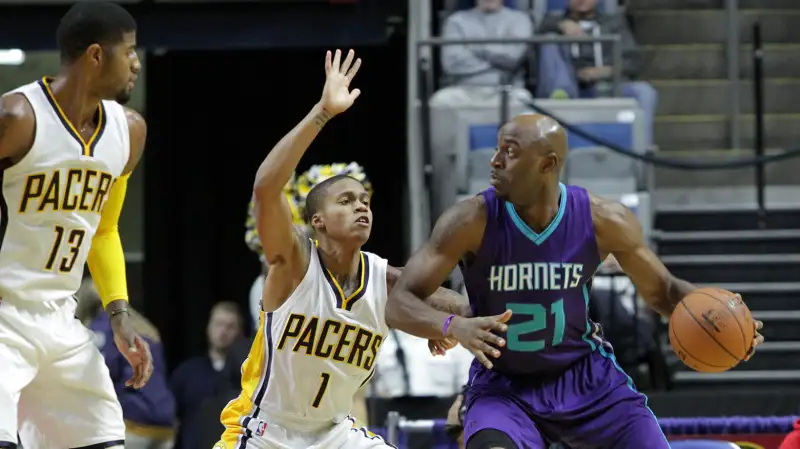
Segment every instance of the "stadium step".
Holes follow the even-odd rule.
[[[653,81],[662,80],[705,79],[723,80],[727,78],[727,60],[725,44],[678,44],[676,45],[659,45],[641,46],[640,51],[643,62],[643,69],[640,77]],[[789,78],[797,76],[797,68],[800,64],[800,44],[765,44],[763,50],[764,73],[773,78]],[[753,74],[751,45],[742,45],[739,54],[740,71],[739,75],[741,79],[751,78]],[[752,91],[748,90],[744,97],[752,98]],[[668,100],[662,94],[660,101]]]
[[[653,237],[658,245],[658,253],[665,256],[671,255],[758,254],[783,254],[800,253],[800,229],[778,229],[776,230],[757,230],[713,231],[654,232]]]
[[[638,43],[642,45],[673,44],[724,43],[727,37],[727,22],[724,9],[666,9],[662,10],[634,9],[631,12],[635,25],[635,30]],[[746,9],[739,12],[739,34],[740,42],[752,42],[752,24],[758,20],[762,26],[762,38],[764,42],[777,43],[793,43],[800,42],[800,28],[795,25],[800,17],[800,9]]]
[[[752,313],[754,318],[763,322],[764,326],[761,332],[766,341],[778,342],[782,343],[791,342],[800,342],[800,311],[758,311]],[[800,351],[794,355],[800,357]]]
[[[662,256],[661,259],[674,275],[692,282],[718,283],[731,282],[789,282],[800,281],[800,254],[727,254],[725,255],[678,255]]]
[[[750,310],[754,313],[767,311],[774,312],[792,312],[800,310],[800,283],[768,283],[761,282],[757,283],[741,283],[697,284],[700,286],[711,286],[721,288],[733,292],[741,294]]]
[[[677,188],[685,191],[687,196],[692,196],[690,189],[696,190],[707,187],[716,189],[728,187],[741,188],[746,186],[752,194],[752,200],[741,201],[741,203],[755,202],[755,169],[751,165],[744,168],[717,170],[680,170],[664,167],[655,167],[653,173],[653,182],[656,190]],[[753,149],[745,150],[700,150],[696,149],[680,151],[673,149],[664,148],[654,155],[661,158],[676,159],[700,163],[723,164],[732,160],[751,159],[754,155]],[[776,186],[796,186],[800,184],[800,179],[797,175],[800,170],[800,158],[794,158],[765,165],[765,179],[767,185]],[[783,153],[783,150],[773,150],[767,149],[764,154],[769,156]]]
[[[726,114],[730,109],[729,99],[730,95],[729,82],[723,79],[677,79],[675,80],[651,80],[652,85],[656,88],[659,94],[659,101],[657,111],[657,115],[717,115]],[[787,113],[797,112],[797,104],[796,99],[800,97],[800,79],[786,78],[770,78],[764,80],[763,90],[764,94],[764,107],[769,114]],[[738,84],[740,111],[745,114],[754,113],[754,98],[753,85],[750,80],[740,80]],[[767,72],[769,76],[774,77],[773,73]],[[693,100],[687,102],[688,97]]]
[[[659,209],[656,213],[654,228],[660,231],[696,231],[725,230],[729,231],[738,230],[753,230],[758,229],[758,223],[759,219],[757,211],[752,209],[744,210],[696,210],[675,208],[677,209]],[[800,222],[800,210],[792,209],[770,210],[765,218],[766,229],[797,229]]]
[[[734,383],[724,383],[703,382],[678,386],[669,392],[656,392],[648,394],[649,405],[658,417],[680,417],[749,416],[790,416],[798,414],[800,399],[800,390],[797,383],[793,385],[749,385],[745,389]]]
[[[683,371],[675,373],[675,383],[683,387],[689,386],[706,387],[713,385],[719,387],[745,384],[749,387],[754,386],[779,386],[795,387],[800,384],[800,370],[756,370],[748,371],[733,370],[721,373],[702,373],[691,371]]]
[[[725,7],[725,0],[628,0],[629,8],[633,10],[652,9],[665,9],[669,8],[686,9],[721,9]],[[788,9],[797,7],[797,0],[738,0],[739,8],[748,9],[756,8],[761,9]]]
[[[729,143],[728,133],[729,121],[727,115],[679,115],[661,115],[655,117],[654,138],[660,148],[667,151],[672,150],[685,150],[715,148],[726,148]],[[800,113],[770,113],[764,115],[764,132],[767,146],[771,148],[796,148],[800,137]],[[740,144],[744,148],[755,148],[755,117],[751,114],[744,114],[739,117],[741,136]],[[686,101],[693,101],[691,97],[681,94],[682,98]]]
[[[765,342],[749,361],[740,363],[732,370],[739,371],[756,371],[781,370],[795,370],[800,371],[800,342]],[[668,345],[664,350],[669,362],[675,366],[677,372],[692,372],[691,369],[679,361],[678,357],[674,354]]]

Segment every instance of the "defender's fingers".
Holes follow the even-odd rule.
[[[360,58],[356,59],[355,64],[347,71],[346,76],[348,79],[348,81],[352,81],[355,76],[358,72],[361,66],[362,61]]]
[[[340,73],[345,74],[349,71],[355,55],[353,50],[352,49],[348,51],[348,52],[340,68]]]
[[[339,72],[341,64],[341,50],[337,49],[334,54],[333,62],[332,65],[332,69],[336,71],[337,72]]]

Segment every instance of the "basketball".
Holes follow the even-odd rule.
[[[740,298],[728,291],[722,289],[709,287],[696,290],[684,297],[674,310],[669,322],[669,339],[674,351],[684,363],[695,371],[712,373],[726,371],[736,366],[746,355],[751,348],[755,332],[755,325],[749,309]]]

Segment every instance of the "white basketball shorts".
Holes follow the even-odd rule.
[[[74,317],[76,302],[72,297],[57,301],[35,302],[6,299],[0,300],[0,364],[2,371],[0,378],[0,447],[16,448],[18,430],[23,447],[32,449],[107,448],[124,445],[125,427],[121,409],[103,357],[93,342],[89,331]]]
[[[274,424],[269,424],[256,418],[245,417],[242,422],[243,426],[238,429],[228,428],[223,435],[222,440],[215,445],[213,449],[378,449],[397,449],[394,445],[389,444],[382,437],[371,432],[364,427],[358,427],[354,418],[349,417],[329,430],[320,432],[293,431]]]

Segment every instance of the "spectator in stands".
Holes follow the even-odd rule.
[[[464,392],[457,394],[448,412],[444,428],[445,432],[456,442],[459,449],[465,449],[464,433],[464,423],[463,421],[466,410],[466,406],[464,403]],[[570,449],[561,443],[551,443],[547,449]],[[468,388],[465,385],[464,391]]]
[[[125,447],[129,449],[172,449],[174,441],[174,428],[176,423],[175,400],[168,386],[164,353],[158,330],[143,316],[131,308],[131,321],[139,334],[149,343],[154,361],[154,372],[149,382],[140,390],[125,386],[125,382],[133,376],[132,369],[119,351],[113,339],[113,334],[109,317],[103,310],[99,294],[90,278],[85,278],[77,294],[79,301],[75,316],[94,333],[95,341],[104,357],[122,409],[126,427],[126,436]]]
[[[640,59],[635,41],[623,15],[608,15],[597,9],[598,0],[570,0],[567,11],[550,14],[544,20],[541,26],[540,34],[557,34],[576,37],[583,36],[591,36],[620,35],[622,40],[622,75],[624,82],[621,86],[622,94],[627,97],[635,98],[643,112],[647,134],[645,141],[648,148],[653,145],[652,138],[653,121],[658,100],[657,92],[650,83],[643,81],[634,81],[638,76],[640,68]],[[538,88],[537,96],[555,98],[593,98],[599,95],[605,95],[611,93],[612,59],[612,43],[578,43],[563,45],[549,44],[540,46],[539,55]]]
[[[470,44],[444,46],[441,50],[441,62],[448,86],[436,92],[429,101],[431,105],[442,105],[455,106],[487,102],[499,103],[499,86],[509,83],[514,86],[509,97],[511,104],[530,101],[532,96],[524,87],[524,61],[528,52],[528,44]],[[443,29],[443,37],[447,39],[524,38],[531,37],[533,33],[533,25],[529,15],[521,11],[508,8],[503,5],[503,0],[477,0],[475,8],[456,12],[446,19]]]
[[[779,449],[800,449],[800,420],[795,422],[793,431],[788,434],[780,445]]]
[[[463,420],[466,409],[464,402],[464,396],[463,392],[457,395],[450,408],[448,411],[445,426],[445,431],[458,445],[459,449],[465,449],[464,434],[464,424]]]
[[[179,424],[177,447],[183,449],[194,449],[200,447],[196,440],[199,431],[197,417],[203,401],[214,395],[218,388],[231,346],[241,337],[244,320],[237,304],[225,301],[218,303],[212,308],[207,328],[208,348],[205,354],[185,360],[175,369],[170,380],[172,390],[176,399]]]
[[[456,346],[444,355],[432,357],[426,339],[419,338],[400,331],[390,330],[381,348],[370,389],[372,400],[371,420],[375,422],[383,422],[388,411],[396,411],[408,419],[433,419],[444,415],[450,407],[453,398],[461,392],[462,386],[468,381],[469,367],[473,358],[472,354],[461,346]],[[407,447],[411,449],[429,447],[434,443],[433,435],[415,434],[410,436]]]

